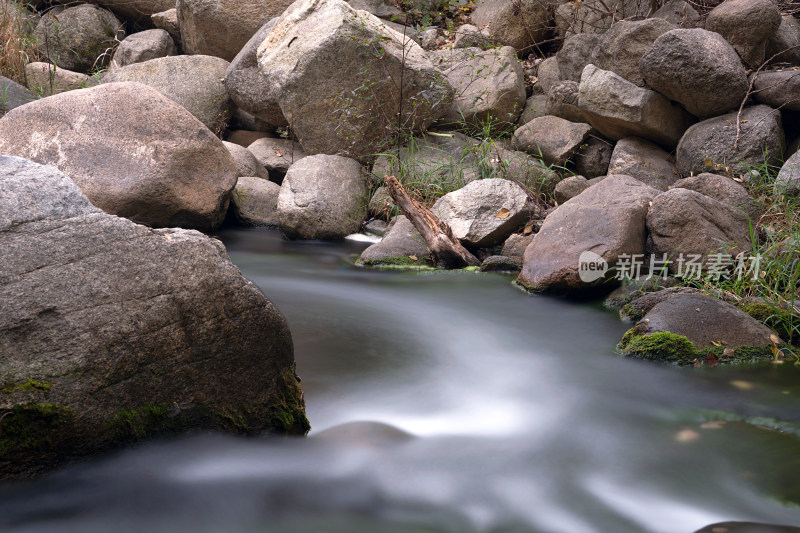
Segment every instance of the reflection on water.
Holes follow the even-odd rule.
[[[27,486],[14,485],[0,492],[0,527],[3,531],[116,532],[138,531],[259,532],[531,531],[542,532],[691,532],[713,522],[739,520],[800,524],[800,510],[781,502],[800,502],[800,442],[795,436],[762,428],[741,419],[791,430],[800,415],[798,371],[788,365],[751,371],[720,368],[680,369],[619,359],[613,349],[626,327],[613,314],[594,307],[526,295],[511,287],[507,277],[469,273],[374,272],[353,268],[347,260],[365,244],[287,243],[270,231],[229,231],[221,234],[233,260],[287,316],[295,341],[297,364],[313,429],[309,439],[247,439],[203,434],[147,445],[69,469]]]

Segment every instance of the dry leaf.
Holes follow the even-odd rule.
[[[523,235],[528,236],[526,235],[530,235],[533,231],[533,222],[529,222],[524,228],[523,231]]]
[[[732,380],[734,381],[730,381],[730,384],[736,388],[737,388],[741,390],[752,390],[755,386],[750,382],[745,381],[741,380]]]
[[[776,335],[774,333],[770,335],[770,340],[775,344],[779,344],[782,342],[780,338]]]
[[[275,153],[277,157],[282,157],[282,153],[279,150],[275,149]]]
[[[700,438],[700,434],[692,429],[687,428],[678,432],[674,437],[675,441],[682,443],[686,443],[695,441]]]
[[[693,365],[696,367],[701,367],[702,365],[698,359],[696,357],[693,361]]]
[[[505,208],[501,208],[495,216],[495,218],[504,219],[508,218],[511,212],[509,209]]]
[[[714,163],[712,159],[708,158],[707,157],[704,161],[705,166],[713,166]]]
[[[699,308],[694,309],[697,311],[695,312],[699,312],[702,310]]]
[[[712,353],[708,353],[705,358],[704,363],[704,364],[708,366],[715,367],[719,365],[719,358],[715,355]]]
[[[721,341],[711,341],[711,345],[719,347],[722,346],[725,344],[724,340],[719,340]]]
[[[725,348],[722,355],[725,357],[733,357],[736,351],[730,348]]]
[[[410,255],[409,258],[415,261],[419,259],[418,258],[416,255]]]

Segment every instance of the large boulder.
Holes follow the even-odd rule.
[[[178,0],[176,6],[181,38],[185,52],[189,54],[199,54],[215,56],[231,62],[254,34],[271,19],[279,16],[291,5],[293,0]]]
[[[669,268],[671,272],[678,274],[685,273],[692,255],[697,257],[704,265],[710,256],[720,254],[734,257],[739,253],[749,250],[751,246],[750,231],[747,214],[738,208],[726,204],[695,191],[681,188],[674,188],[656,197],[647,215],[647,224],[655,253],[668,255],[670,259]]]
[[[514,134],[514,143],[517,148],[540,158],[547,164],[563,165],[578,149],[590,133],[591,127],[584,123],[576,123],[554,116],[543,116],[535,119],[517,129]]]
[[[639,69],[641,59],[658,37],[676,28],[673,24],[659,18],[652,18],[638,21],[621,21],[614,24],[601,38],[592,52],[591,57],[586,63],[592,63],[601,69],[611,71],[639,86],[644,86],[645,82]]]
[[[705,24],[705,29],[719,34],[733,46],[746,65],[751,68],[758,68],[764,60],[767,41],[776,33],[781,23],[781,13],[777,6],[770,0],[726,0],[718,5],[708,14]]]
[[[672,187],[693,190],[743,211],[749,216],[751,222],[756,223],[761,215],[761,209],[758,203],[744,187],[729,177],[710,173],[703,173],[676,181]]]
[[[265,180],[269,180],[269,171],[258,161],[253,153],[245,147],[235,143],[224,141],[222,142],[230,154],[237,168],[237,177],[257,177]]]
[[[556,55],[561,80],[568,81],[580,82],[583,70],[587,65],[592,63],[593,52],[598,45],[600,39],[600,35],[596,33],[581,33],[570,36],[566,39]]]
[[[231,196],[231,208],[238,223],[245,226],[268,227],[279,227],[279,217],[277,205],[281,187],[276,183],[256,177],[249,176],[239,178]]]
[[[441,73],[436,70],[418,45],[367,12],[354,10],[343,0],[303,0],[295,3],[282,16],[269,36],[258,48],[257,57],[272,94],[277,94],[280,107],[302,146],[309,153],[339,154],[359,157],[379,153],[399,125],[404,132],[424,129],[448,110],[453,97],[453,89]]]
[[[774,61],[787,62],[795,66],[800,65],[800,21],[790,14],[782,15],[782,21],[776,33],[767,41],[766,50],[766,58],[777,56]]]
[[[744,66],[736,52],[719,34],[701,29],[676,29],[659,36],[650,48],[642,57],[639,68],[646,84],[668,98],[681,104],[692,114],[701,118],[716,116],[738,107],[748,92],[748,81]]]
[[[275,26],[279,19],[273,18],[259,29],[242,48],[229,65],[225,74],[224,84],[231,98],[238,107],[263,121],[276,127],[288,125],[278,103],[278,95],[270,93],[272,87],[268,83],[258,64],[257,57],[257,49],[265,40]]]
[[[10,110],[30,102],[36,99],[36,95],[27,88],[4,76],[0,76],[0,95],[2,95],[2,99],[0,99],[0,117]]]
[[[525,104],[526,94],[522,68],[513,48],[505,47],[483,51],[478,48],[458,49],[459,60],[443,69],[443,73],[456,91],[456,96],[452,104],[443,117],[444,121],[455,124],[464,123],[477,126],[487,123],[495,123],[500,125],[515,124]]]
[[[431,211],[452,228],[453,233],[465,246],[478,247],[487,247],[501,242],[526,221],[529,214],[529,200],[525,191],[514,182],[499,178],[490,178],[471,182],[464,187],[445,195],[434,204]]]
[[[30,90],[42,97],[48,96],[62,92],[93,86],[101,83],[98,79],[89,75],[60,68],[50,63],[44,62],[32,62],[25,65],[25,72],[26,82]]]
[[[609,176],[563,204],[547,216],[541,228],[525,252],[523,268],[518,280],[521,285],[532,291],[585,292],[604,280],[601,270],[597,276],[587,276],[581,265],[588,264],[587,256],[610,267],[615,266],[621,255],[644,254],[646,235],[645,219],[649,204],[660,192],[629,176]]]
[[[152,87],[168,98],[184,107],[213,132],[219,134],[224,130],[233,112],[234,106],[222,82],[228,65],[227,61],[216,57],[201,55],[182,55],[159,58],[114,69],[103,78],[103,83],[130,82],[140,83]]]
[[[179,24],[177,14],[177,9],[173,7],[164,11],[152,14],[150,18],[154,26],[158,29],[162,29],[168,32],[177,46],[182,49],[182,43]]]
[[[775,334],[770,329],[747,314],[730,304],[709,296],[693,293],[674,293],[663,301],[655,305],[633,329],[635,336],[649,336],[662,331],[685,337],[698,349],[722,346],[732,349],[744,346],[753,347],[765,347],[772,344],[771,336]],[[692,361],[675,360],[674,362],[692,365]],[[649,358],[656,354],[640,354]],[[623,345],[622,349],[625,354],[627,346]],[[626,344],[630,344],[631,336],[625,335],[630,338]]]
[[[93,206],[66,174],[21,158],[0,156],[0,166],[0,306],[0,339],[3,425],[0,478],[31,475],[104,449],[121,446],[159,434],[187,430],[218,430],[250,434],[267,430],[298,435],[308,431],[302,396],[295,374],[291,335],[284,317],[229,260],[222,244],[195,231],[179,229],[151,229],[105,213]]]
[[[535,94],[527,99],[525,106],[518,120],[518,125],[521,126],[535,118],[549,114],[546,110],[547,107],[548,97],[542,94]]]
[[[293,164],[283,180],[278,200],[278,215],[281,228],[288,237],[298,239],[311,239],[338,240],[358,231],[366,216],[369,199],[369,190],[366,183],[366,176],[360,164],[353,159],[340,156],[319,154],[307,157]]]
[[[657,92],[639,86],[610,71],[600,69],[593,65],[587,65],[580,80],[578,104],[592,126],[609,139],[616,140],[631,136],[638,136],[657,143],[667,148],[673,148],[694,119],[684,110]]]
[[[562,80],[557,58],[556,56],[551,56],[542,61],[537,72],[537,78],[543,92],[546,96],[550,90]]]
[[[785,147],[785,142],[780,113],[768,106],[760,105],[752,107],[745,108],[740,117],[734,112],[699,122],[688,129],[677,147],[676,160],[679,171],[684,175],[727,168],[733,171],[745,171],[748,166],[758,166],[766,162],[771,165],[777,165]],[[740,119],[739,141],[737,146],[737,119]]]
[[[40,163],[53,165],[69,175],[96,206],[108,212],[151,226],[177,226],[211,230],[223,221],[231,192],[236,182],[236,167],[224,145],[200,122],[181,106],[168,99],[151,87],[134,83],[113,83],[55,95],[13,110],[0,120],[0,153],[28,158]]]
[[[614,148],[608,169],[608,174],[618,174],[629,175],[656,189],[665,191],[680,177],[673,156],[653,143],[637,137],[627,137],[619,141]]]
[[[471,16],[473,23],[480,28],[486,27],[489,33],[495,40],[504,45],[513,47],[520,52],[528,52],[533,46],[546,40],[550,34],[550,15],[548,5],[538,0],[477,0]]]
[[[75,6],[50,11],[42,17],[34,33],[39,54],[62,68],[74,71],[87,72],[94,68],[101,67],[107,64],[118,41],[126,37],[122,22],[109,11],[90,4],[80,4]]]
[[[167,31],[162,29],[151,29],[129,35],[120,43],[115,52],[111,64],[111,68],[123,67],[132,64],[177,54],[177,48],[173,39]]]
[[[547,96],[547,100],[546,111],[548,115],[556,116],[572,122],[587,122],[583,112],[578,106],[579,98],[579,83],[572,81],[562,81],[550,89]]]
[[[778,109],[800,111],[800,70],[776,70],[774,71],[765,71],[758,74],[755,78],[753,85],[755,100],[760,103],[766,104]]]

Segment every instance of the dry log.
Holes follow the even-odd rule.
[[[480,261],[462,246],[459,240],[455,238],[450,227],[439,219],[435,214],[410,197],[400,184],[394,175],[386,175],[385,181],[390,194],[396,204],[417,230],[426,242],[436,261],[437,265],[449,269],[480,265]]]

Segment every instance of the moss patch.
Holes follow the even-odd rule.
[[[306,435],[311,428],[305,413],[305,405],[303,393],[299,386],[294,367],[290,371],[283,373],[278,387],[280,400],[271,409],[269,415],[269,427],[272,431],[288,435]]]
[[[790,313],[771,304],[764,302],[751,302],[738,305],[738,308],[775,331],[781,338],[793,340],[796,345],[797,341],[793,326],[797,328],[796,318]]]
[[[416,260],[406,256],[396,256],[376,259],[359,260],[355,263],[359,266],[381,269],[404,269],[431,270],[435,269],[426,258]]]
[[[163,402],[158,404],[147,404],[135,409],[118,411],[109,424],[115,440],[129,442],[142,440],[151,436],[180,429],[181,421],[178,416],[171,416],[169,406]]]
[[[71,409],[51,403],[32,403],[15,406],[9,409],[0,410],[0,456],[12,459],[21,454],[35,453],[44,454],[56,452],[63,447],[66,441],[70,439],[75,420],[75,412]]]
[[[25,383],[14,383],[12,382],[4,384],[2,388],[2,393],[9,394],[20,391],[40,391],[45,393],[49,393],[52,385],[50,382],[42,381],[36,381],[28,379]]]

